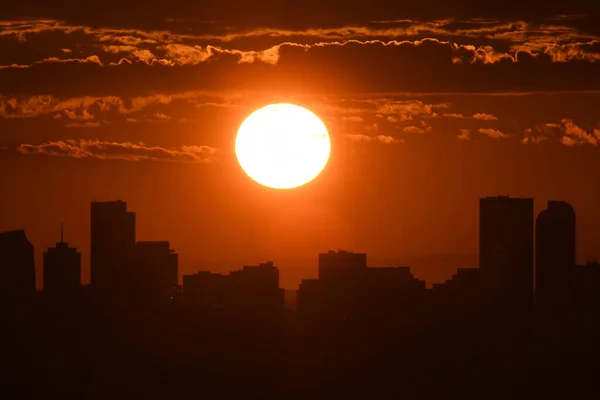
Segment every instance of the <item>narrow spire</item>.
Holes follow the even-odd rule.
[[[63,224],[61,221],[61,243],[64,243],[63,237],[64,239],[64,233]]]

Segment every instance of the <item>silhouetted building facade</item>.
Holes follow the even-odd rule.
[[[132,285],[132,289],[141,301],[161,302],[167,303],[173,294],[173,290],[178,286],[178,255],[174,250],[170,249],[170,243],[167,241],[141,241],[136,244],[134,255],[134,260],[135,276]]]
[[[23,299],[32,296],[35,292],[36,288],[35,277],[34,252],[33,246],[26,237],[24,230],[17,230],[0,233],[0,298],[11,299]]]
[[[527,198],[512,198],[504,196],[480,198],[479,262],[486,291],[497,306],[509,314],[516,310],[530,312],[533,305],[533,288],[534,282],[533,273],[534,241],[533,216],[533,199]]]
[[[345,251],[331,252],[319,254],[319,279],[303,279],[298,292],[298,310],[308,326],[332,327],[341,324],[366,324],[397,323],[399,314],[409,318],[414,317],[415,313],[425,298],[426,290],[424,281],[415,278],[408,267],[385,267],[371,268],[366,266],[366,254],[359,254]]]
[[[44,292],[49,296],[54,298],[63,296],[66,297],[75,293],[81,286],[81,253],[75,248],[69,247],[68,243],[64,242],[63,238],[62,225],[61,228],[61,241],[57,243],[55,247],[48,249],[43,256],[43,284]]]
[[[549,201],[547,209],[539,214],[536,221],[536,257],[535,280],[536,308],[545,313],[557,311],[566,305],[568,290],[571,283],[571,278],[576,261],[576,219],[574,210],[570,204],[562,201]]]
[[[355,280],[357,277],[362,275],[367,267],[366,254],[362,253],[355,253],[344,251],[329,251],[329,252],[319,254],[318,265],[319,280],[326,282],[334,281],[338,282],[342,280]]]
[[[477,268],[458,268],[456,273],[450,279],[443,283],[434,284],[431,291],[434,314],[434,318],[439,322],[458,324],[465,328],[476,328],[466,323],[470,320],[476,319],[487,313],[487,305],[484,299],[487,297],[484,276],[481,269]]]
[[[133,277],[132,261],[135,248],[135,213],[127,211],[127,204],[121,200],[111,202],[91,202],[91,209],[91,284],[95,293],[103,297],[116,299],[126,294],[130,287]]]
[[[570,307],[569,312],[581,314],[588,317],[594,315],[593,322],[597,326],[595,315],[600,306],[600,264],[596,261],[590,261],[585,264],[574,266],[568,282],[567,296]],[[600,331],[600,326],[597,327]]]
[[[271,261],[254,266],[245,266],[240,270],[232,271],[227,275],[213,273],[206,271],[200,271],[192,275],[184,275],[182,279],[183,283],[183,300],[186,305],[201,312],[218,312],[244,316],[270,314],[284,310],[285,290],[279,287],[279,270]]]
[[[271,261],[254,266],[244,266],[241,270],[233,271],[229,274],[227,287],[228,293],[227,297],[229,305],[238,309],[246,309],[272,311],[278,311],[283,309],[285,292],[279,285],[279,270]]]
[[[226,276],[224,275],[207,271],[200,271],[190,275],[182,275],[183,295],[183,301],[189,307],[199,312],[206,313],[216,311],[224,306],[224,301],[223,297],[224,291],[223,287]]]

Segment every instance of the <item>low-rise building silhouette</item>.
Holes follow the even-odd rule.
[[[600,263],[596,261],[590,261],[585,264],[575,265],[573,268],[570,279],[568,281],[568,301],[571,306],[570,312],[582,313],[585,315],[593,315],[600,307]]]
[[[333,281],[338,282],[342,280],[353,280],[362,275],[367,267],[366,254],[362,253],[355,253],[341,250],[339,251],[331,251],[319,254],[318,267],[319,278],[321,281],[328,282]]]
[[[278,311],[283,309],[285,297],[285,290],[279,287],[279,270],[271,261],[254,266],[244,266],[241,270],[233,271],[229,274],[227,288],[228,292],[227,297],[229,305],[238,309],[253,310]]]
[[[214,273],[207,271],[200,271],[190,275],[182,275],[183,302],[191,307],[199,311],[211,311],[223,306],[223,295],[224,291],[223,287],[225,275]]]
[[[330,323],[342,320],[350,321],[381,320],[388,317],[395,321],[395,314],[407,312],[419,302],[423,302],[426,292],[425,282],[415,278],[408,267],[381,267],[375,268],[367,267],[366,254],[360,254],[344,251],[330,252],[319,254],[319,279],[303,279],[298,292],[298,310],[304,318],[308,318],[313,323]]]
[[[189,306],[199,310],[215,312],[237,313],[253,315],[283,311],[285,296],[285,290],[279,287],[279,270],[271,261],[255,266],[245,266],[240,270],[232,271],[227,275],[213,273],[206,271],[200,271],[192,275],[183,275],[183,301]]]

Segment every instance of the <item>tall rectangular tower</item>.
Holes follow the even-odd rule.
[[[489,288],[499,300],[530,306],[533,301],[533,251],[534,247],[533,208],[533,198],[512,198],[504,196],[480,198],[479,263],[482,273],[486,277]]]
[[[576,218],[574,209],[569,203],[562,201],[548,201],[548,208],[539,214],[536,221],[536,264],[535,277],[536,307],[546,314],[556,312],[566,304],[568,292],[576,262]]]
[[[100,294],[121,293],[129,286],[133,273],[132,264],[136,238],[135,231],[135,213],[127,211],[127,204],[121,200],[111,202],[91,202],[91,285],[95,292]]]

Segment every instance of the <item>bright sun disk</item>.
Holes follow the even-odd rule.
[[[318,176],[327,163],[330,155],[330,139],[326,126],[314,113],[302,107],[291,104],[282,103],[268,105],[254,112],[244,120],[237,133],[235,148],[238,161],[245,172],[255,181],[265,186],[278,189],[289,189],[301,186],[311,181]]]

